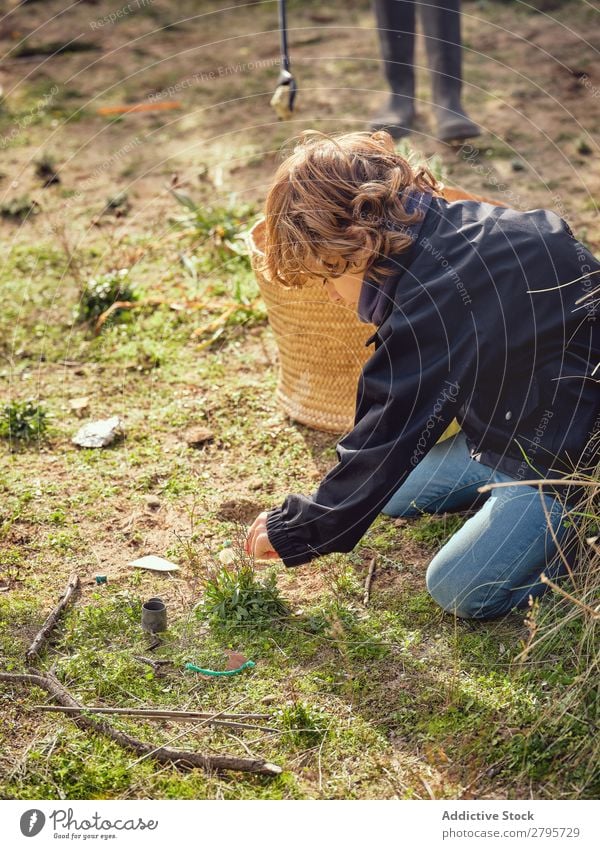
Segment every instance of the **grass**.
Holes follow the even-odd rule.
[[[441,547],[458,531],[465,521],[465,517],[459,514],[445,514],[440,517],[436,516],[424,515],[417,521],[408,525],[404,530],[404,536],[417,542],[429,549]]]
[[[572,527],[573,539],[569,546],[575,549],[575,563],[566,581],[559,587],[553,587],[552,604],[534,606],[529,618],[530,637],[521,655],[523,661],[547,664],[546,686],[555,688],[558,692],[552,707],[541,712],[528,738],[523,741],[523,771],[525,775],[541,775],[558,758],[562,758],[581,790],[581,795],[598,794],[600,782],[597,766],[600,753],[597,730],[600,713],[600,690],[598,684],[598,671],[600,660],[599,607],[600,589],[600,551],[597,544],[600,525],[599,497],[600,493],[600,468],[582,470],[580,477],[595,485],[587,488],[578,509],[579,525]],[[598,433],[591,438],[598,448]]]
[[[12,442],[28,442],[42,438],[47,428],[47,414],[43,407],[31,399],[20,402],[13,401],[3,407],[0,411],[0,436]]]
[[[56,798],[59,790],[70,798],[128,797],[140,792],[167,798],[211,795],[218,791],[228,798],[302,798],[315,792],[313,784],[319,754],[324,780],[319,792],[329,799],[360,796],[359,783],[367,782],[367,795],[420,795],[419,774],[444,798],[457,793],[462,783],[492,762],[502,764],[501,782],[522,767],[524,733],[541,706],[535,678],[504,668],[492,639],[482,654],[480,641],[467,631],[456,634],[451,623],[433,640],[425,631],[409,632],[382,609],[360,618],[338,603],[316,606],[268,629],[230,628],[228,641],[198,626],[197,619],[184,611],[175,617],[157,656],[172,659],[176,667],[162,679],[138,664],[132,656],[146,652],[144,637],[139,628],[140,591],[109,585],[89,593],[86,604],[69,612],[59,639],[43,662],[56,664],[57,673],[84,703],[177,706],[220,709],[242,697],[246,710],[268,710],[279,735],[241,734],[257,753],[288,767],[283,776],[272,781],[240,776],[209,777],[156,768],[148,763],[130,766],[131,758],[112,744],[77,731],[65,717],[37,717],[31,746],[10,779],[0,786],[3,798]],[[182,671],[186,661],[219,669],[226,646],[242,651],[257,662],[256,670],[226,681],[203,683],[199,691],[193,674]],[[42,614],[39,605],[9,603],[1,599],[0,619],[11,618],[11,630],[25,629]],[[174,726],[145,726],[136,721],[118,717],[117,726],[150,740],[167,740],[181,729]],[[27,640],[24,635],[2,644],[3,664],[18,669]],[[200,744],[227,751],[237,745],[220,731],[201,734]],[[20,693],[22,721],[32,706],[46,700],[42,693]],[[444,778],[440,768],[451,761],[463,780]],[[538,743],[536,767],[548,760]],[[411,765],[408,769],[393,765],[400,754]],[[412,755],[416,750],[428,753],[422,763]],[[378,764],[386,763],[387,777],[383,778]],[[8,702],[11,722],[15,711]]]
[[[233,549],[226,549],[236,559],[227,566],[221,566],[210,572],[204,583],[202,604],[198,613],[207,619],[216,631],[227,631],[230,627],[238,628],[246,624],[253,629],[263,626],[268,627],[279,618],[284,618],[290,614],[289,607],[281,597],[277,585],[277,579],[274,571],[262,579],[257,577],[251,561],[239,551],[233,553]]]
[[[277,734],[200,729],[181,740],[181,746],[268,758],[285,769],[278,778],[179,770],[136,759],[110,741],[78,729],[69,717],[35,710],[50,699],[41,690],[0,687],[0,797],[10,799],[129,798],[595,798],[598,790],[594,656],[598,628],[563,598],[502,622],[479,624],[451,620],[434,604],[423,586],[427,561],[464,518],[424,516],[401,525],[380,516],[352,554],[328,556],[300,569],[225,568],[217,557],[236,537],[236,524],[223,518],[222,503],[245,500],[263,509],[278,505],[289,492],[310,493],[335,461],[335,439],[287,421],[274,400],[277,377],[273,340],[248,262],[240,253],[241,235],[258,212],[244,200],[259,194],[290,127],[261,121],[245,136],[228,135],[233,161],[244,153],[253,175],[234,197],[210,184],[210,170],[197,181],[185,149],[213,165],[223,158],[222,132],[229,132],[228,115],[203,111],[203,139],[214,133],[219,143],[200,145],[197,124],[187,133],[177,122],[146,138],[142,116],[121,119],[96,137],[98,120],[79,106],[89,100],[88,81],[80,74],[81,93],[62,89],[51,96],[52,79],[18,86],[0,117],[0,141],[25,176],[0,211],[8,238],[0,279],[4,297],[0,325],[0,379],[6,397],[19,406],[29,399],[49,416],[44,438],[0,441],[0,669],[25,671],[24,653],[74,568],[82,576],[82,592],[39,661],[40,669],[51,668],[82,703],[221,710],[241,700],[240,709],[269,713]],[[127,437],[107,450],[79,450],[70,439],[83,422],[69,404],[82,396],[90,398],[85,418],[124,417]],[[161,677],[133,657],[149,652],[140,624],[141,603],[155,594],[167,602],[170,627],[155,655],[174,664]],[[95,335],[90,324],[124,292],[85,292],[89,280],[105,282],[126,267],[125,285],[139,296],[136,308],[120,312]],[[379,63],[347,61],[358,91],[344,90],[344,107],[370,108],[371,91],[382,91]],[[429,161],[437,176],[481,192],[480,178],[465,158],[444,152]],[[45,191],[39,183],[54,166],[43,154],[52,125],[74,115],[72,143],[51,142],[60,155],[61,185]],[[230,679],[206,681],[185,670],[186,662],[222,670],[228,650],[242,653],[257,665]],[[183,727],[114,717],[109,721],[147,741],[167,743]],[[171,578],[131,568],[129,561],[149,552],[169,557],[182,567]],[[190,70],[158,64],[145,77],[148,92],[184,80]],[[271,72],[229,81],[235,96],[270,88]],[[188,448],[182,434],[191,426],[209,427],[215,437],[200,449]],[[70,211],[67,233],[46,230],[56,198]],[[215,95],[215,86],[185,90],[190,116]],[[572,171],[548,159],[538,164],[559,186],[572,184]],[[508,145],[492,140],[481,144],[481,159],[514,157]],[[362,605],[367,564],[374,554],[378,561],[369,607]],[[155,222],[140,218],[149,185],[160,201]],[[322,87],[322,66],[303,62],[304,85]],[[188,183],[164,185],[172,173],[172,141],[178,133],[177,167]],[[146,141],[130,155],[111,159],[133,132]],[[114,101],[140,93],[135,77],[114,88]],[[537,138],[525,127],[522,150],[537,150]],[[261,611],[261,621],[240,615],[249,602]],[[594,586],[573,585],[577,599],[589,599]],[[154,144],[162,166],[156,178],[150,169]],[[531,183],[532,207],[549,203]],[[371,14],[367,6],[351,11],[359,24]],[[585,211],[585,196],[571,196],[577,214]],[[91,118],[95,145],[80,133]],[[93,176],[81,200],[75,195],[89,173]],[[597,228],[589,224],[589,241],[597,245]],[[94,584],[98,573],[108,575],[107,585]],[[79,302],[87,314],[75,321]]]
[[[244,327],[242,336],[227,334],[211,348],[197,352],[197,313],[168,309],[169,288],[209,286],[211,278],[191,281],[183,268],[164,284],[165,305],[129,313],[124,321],[106,325],[98,338],[70,318],[78,284],[65,276],[59,253],[41,247],[13,250],[5,278],[28,286],[27,332],[36,327],[35,311],[51,301],[45,289],[55,283],[69,293],[39,340],[59,350],[42,363],[34,343],[20,357],[21,367],[37,370],[41,403],[53,416],[53,429],[36,449],[7,455],[1,478],[0,551],[0,663],[3,668],[23,670],[25,650],[72,568],[84,577],[83,593],[40,662],[44,668],[55,664],[58,676],[85,703],[222,709],[243,698],[243,709],[271,713],[277,735],[206,730],[185,744],[241,754],[254,753],[284,766],[284,774],[273,780],[237,775],[210,776],[140,763],[112,743],[76,729],[68,717],[31,712],[47,698],[40,692],[4,687],[0,794],[5,798],[157,797],[162,798],[272,798],[457,797],[466,788],[485,796],[591,795],[590,776],[584,781],[582,767],[564,773],[565,744],[550,747],[536,724],[541,711],[568,695],[575,674],[568,664],[519,665],[513,661],[523,646],[521,619],[478,626],[445,618],[423,589],[425,560],[464,519],[456,516],[423,517],[398,528],[392,519],[379,517],[355,553],[331,556],[306,569],[269,572],[237,562],[228,568],[218,561],[218,552],[235,540],[241,528],[220,518],[220,503],[241,494],[261,508],[280,503],[286,492],[314,487],[318,464],[331,465],[335,440],[290,424],[277,408],[274,396],[275,374],[264,353],[271,337],[263,322]],[[67,410],[67,398],[91,393],[94,416],[125,412],[127,435],[123,442],[105,451],[76,450],[69,438],[82,421]],[[133,658],[148,651],[139,623],[142,600],[158,593],[168,604],[170,626],[157,656],[173,661],[172,671],[160,678]],[[205,682],[184,670],[186,661],[207,668],[225,668],[225,649],[241,652],[257,666],[229,680]],[[183,567],[177,581],[127,568],[129,559],[151,551],[174,558]],[[115,724],[147,740],[167,742],[182,729],[171,724],[154,726],[115,717]],[[216,437],[201,450],[189,449],[179,435],[195,423],[210,427]],[[374,553],[380,558],[369,609],[361,604],[366,561]],[[142,278],[144,263],[160,274],[169,259],[145,258],[130,272],[133,282]],[[76,354],[85,372],[75,376],[55,361]],[[96,262],[93,248],[82,256],[83,280]],[[212,293],[214,313],[230,295],[224,288]],[[247,270],[237,265],[230,292],[246,280]],[[581,745],[582,725],[570,730],[569,745]],[[157,513],[144,506],[148,494],[158,498]],[[93,575],[108,574],[108,585],[95,587]],[[31,270],[44,269],[35,283]]]
[[[81,297],[76,309],[77,319],[81,321],[89,321],[97,318],[101,315],[118,301],[131,302],[138,297],[127,281],[129,268],[121,268],[87,280],[82,288]]]
[[[0,217],[17,222],[25,222],[31,217],[39,213],[41,208],[39,203],[28,196],[22,195],[0,204]]]

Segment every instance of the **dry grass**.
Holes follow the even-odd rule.
[[[531,730],[531,739],[544,738],[549,747],[564,750],[564,769],[576,771],[581,777],[581,795],[587,795],[599,788],[600,736],[598,732],[598,720],[600,716],[600,549],[598,533],[600,526],[600,465],[580,476],[588,485],[573,514],[578,518],[568,550],[558,550],[568,572],[568,578],[559,585],[546,579],[554,595],[553,603],[533,607],[528,620],[530,636],[523,651],[517,659],[523,663],[553,663],[558,659],[574,676],[569,687],[564,689],[551,706],[543,710]],[[600,436],[596,434],[593,438],[597,448]]]

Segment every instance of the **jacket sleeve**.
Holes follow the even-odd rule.
[[[397,305],[380,328],[375,351],[366,363],[359,380],[354,428],[337,444],[338,463],[324,478],[312,496],[289,495],[280,507],[268,512],[267,529],[269,540],[287,567],[301,565],[323,554],[352,550],[396,490],[434,444],[454,417],[468,391],[476,357],[476,345],[472,314],[450,294],[454,289],[445,278],[440,290],[441,302],[429,288],[422,287],[409,304]]]

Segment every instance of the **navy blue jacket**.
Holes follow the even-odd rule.
[[[291,495],[267,516],[267,531],[272,545],[287,566],[300,565],[326,553],[351,551],[397,489],[455,418],[459,420],[474,458],[519,480],[566,476],[578,462],[589,466],[598,459],[589,442],[600,427],[599,374],[591,375],[600,358],[600,339],[594,299],[576,302],[600,284],[600,263],[573,235],[565,220],[544,208],[525,212],[474,201],[449,202],[435,197],[409,252],[387,260],[397,269],[397,284],[382,322],[367,344],[375,343],[375,351],[365,365],[359,381],[354,428],[337,443],[338,462],[311,496]]]

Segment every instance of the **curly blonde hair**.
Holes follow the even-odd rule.
[[[405,252],[413,241],[406,227],[420,220],[422,212],[407,214],[404,204],[411,190],[438,194],[441,186],[425,165],[414,166],[395,150],[392,138],[386,131],[348,133],[331,135],[310,129],[301,134],[299,142],[277,170],[265,201],[265,270],[272,280],[288,287],[301,287],[316,277],[339,277],[352,267],[365,264],[370,280],[380,284],[395,271],[386,260],[391,256]]]

